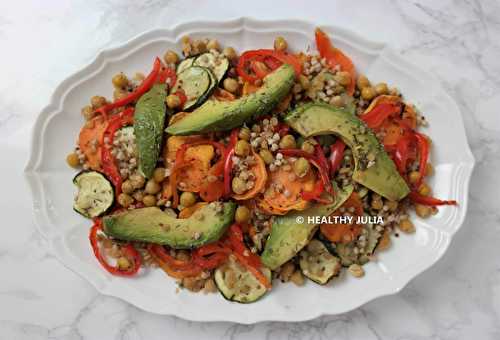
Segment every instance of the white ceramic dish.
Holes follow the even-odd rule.
[[[41,112],[34,127],[30,159],[26,168],[26,176],[32,190],[35,219],[40,231],[50,242],[54,253],[63,264],[89,281],[103,294],[118,297],[147,311],[199,321],[232,321],[242,323],[252,323],[269,320],[290,321],[302,321],[326,314],[338,314],[354,309],[375,298],[398,292],[413,278],[434,264],[445,252],[454,234],[462,224],[466,212],[469,181],[474,164],[474,159],[468,146],[460,113],[457,106],[433,77],[408,62],[384,44],[371,42],[343,29],[332,27],[323,27],[337,46],[344,50],[354,60],[356,67],[374,81],[385,81],[400,88],[405,97],[420,108],[431,124],[424,132],[432,136],[434,144],[432,159],[436,171],[431,182],[436,197],[458,200],[459,208],[445,207],[435,216],[424,221],[416,219],[417,234],[400,236],[389,251],[380,254],[379,260],[365,266],[367,276],[360,280],[344,275],[325,288],[308,281],[305,287],[278,284],[273,291],[257,303],[246,305],[228,302],[219,295],[192,294],[186,291],[176,294],[174,281],[159,270],[148,270],[138,278],[128,279],[114,277],[101,269],[92,254],[88,240],[89,222],[72,211],[73,186],[71,180],[75,173],[65,164],[65,155],[73,148],[78,131],[82,124],[80,109],[92,95],[101,94],[111,97],[111,76],[120,71],[132,74],[137,71],[147,72],[151,67],[154,56],[161,55],[168,49],[179,47],[178,40],[186,34],[196,37],[216,37],[222,44],[233,46],[240,51],[272,45],[274,36],[283,35],[293,49],[304,50],[309,46],[314,47],[314,24],[293,20],[263,22],[244,18],[226,22],[193,22],[180,25],[172,29],[160,29],[147,32],[118,47],[101,52],[92,63],[68,78],[58,86],[49,105]]]

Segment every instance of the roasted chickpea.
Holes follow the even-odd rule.
[[[134,188],[131,181],[129,180],[125,180],[122,184],[121,189],[123,193],[130,194],[134,191]]]
[[[127,91],[125,91],[119,88],[118,88],[113,91],[113,98],[115,101],[120,99],[123,98],[128,95]]]
[[[134,174],[129,177],[129,178],[132,185],[134,189],[139,189],[143,187],[145,183],[145,178],[141,175],[137,174]]]
[[[373,99],[376,95],[375,89],[372,87],[364,87],[361,91],[361,95],[363,99],[368,101]]]
[[[244,182],[241,178],[237,177],[234,177],[232,181],[232,190],[237,194],[243,194],[247,189],[246,182]]]
[[[415,231],[415,228],[413,223],[408,219],[404,219],[400,221],[398,226],[400,230],[407,233],[411,233]]]
[[[331,104],[337,107],[343,107],[344,105],[344,101],[342,97],[338,95],[336,96],[335,96],[331,99],[330,104]]]
[[[366,76],[362,75],[360,75],[357,80],[357,86],[359,89],[363,89],[363,88],[371,86],[370,85],[370,83]]]
[[[166,97],[166,102],[167,106],[171,109],[174,109],[180,107],[181,103],[179,96],[175,95],[176,94],[171,94]]]
[[[273,155],[272,154],[269,150],[265,149],[261,149],[259,153],[260,156],[267,165],[273,163],[274,159]]]
[[[374,88],[377,95],[385,95],[389,93],[389,91],[388,87],[386,83],[378,83]]]
[[[242,129],[241,127],[238,137],[241,139],[247,141],[249,141],[251,137],[251,134],[250,129],[246,128],[248,127],[243,127]]]
[[[71,152],[73,153],[68,154],[66,158],[67,164],[71,167],[76,168],[81,165],[80,164],[80,163],[78,155],[74,152]]]
[[[310,169],[310,164],[308,160],[302,157],[301,157],[293,163],[293,170],[296,176],[300,178],[304,177],[309,171]]]
[[[93,96],[90,101],[93,109],[97,109],[105,105],[106,103],[106,99],[102,96]]]
[[[117,259],[117,265],[120,270],[127,270],[130,266],[130,262],[126,257],[122,256]]]
[[[227,47],[223,49],[223,52],[224,56],[230,60],[232,60],[236,58],[237,56],[236,51],[231,47]]]
[[[235,147],[235,151],[234,151],[236,155],[244,157],[244,156],[248,156],[250,152],[250,145],[247,141],[243,140],[240,140],[236,143]]]
[[[397,210],[398,206],[398,202],[396,201],[387,201],[387,203],[386,203],[388,207],[391,212],[395,212]]]
[[[339,84],[345,87],[346,86],[350,84],[351,80],[351,76],[349,72],[343,71],[341,71],[337,73],[334,78]]]
[[[429,196],[431,193],[431,188],[426,183],[422,183],[418,189],[419,194],[423,195],[424,196]]]
[[[313,154],[315,149],[313,144],[307,140],[302,143],[301,148],[302,150],[310,154]]]
[[[381,199],[379,198],[373,198],[371,202],[371,207],[375,210],[381,210],[383,207],[383,203]]]
[[[238,81],[232,78],[226,78],[223,82],[224,89],[228,91],[228,92],[235,93],[238,91],[239,87]]]
[[[195,194],[191,192],[183,192],[180,196],[180,204],[184,207],[189,207],[195,204],[197,200],[197,198]]]
[[[427,206],[419,204],[416,204],[415,207],[416,215],[422,218],[426,218],[430,216],[431,212],[431,209]]]
[[[161,167],[155,169],[153,174],[153,178],[155,182],[160,183],[164,180],[165,176],[165,168]]]
[[[413,184],[417,183],[420,178],[420,173],[417,171],[411,171],[409,174],[408,178],[410,183]]]
[[[217,52],[220,48],[219,42],[215,39],[210,39],[207,44],[207,49],[210,50],[217,50]]]
[[[121,206],[126,208],[130,206],[133,202],[133,198],[129,195],[125,193],[121,193],[118,197],[118,202]]]
[[[90,105],[86,105],[88,106],[84,106],[81,110],[81,113],[85,120],[91,120],[95,115],[94,109]]]
[[[195,52],[198,53],[202,53],[206,52],[207,48],[206,43],[202,40],[195,40],[192,44],[192,46]]]
[[[157,201],[155,195],[145,195],[142,200],[143,204],[147,207],[150,207],[155,206]]]
[[[122,72],[119,73],[112,77],[112,83],[115,88],[120,88],[122,89],[128,86],[129,82],[128,77],[127,79],[126,75]]]
[[[281,149],[296,148],[296,142],[294,137],[292,136],[294,135],[284,135],[280,141],[279,146]]]
[[[238,206],[235,213],[235,222],[238,223],[244,224],[248,222],[250,218],[250,210],[245,206]]]
[[[174,51],[172,50],[168,50],[164,55],[164,59],[165,63],[170,64],[176,64],[179,62],[179,58],[178,54]]]
[[[156,194],[161,190],[161,186],[153,179],[150,179],[146,184],[145,188],[145,192],[149,194]]]
[[[277,51],[285,51],[288,47],[287,41],[286,41],[284,37],[280,36],[278,36],[274,41],[274,49]]]
[[[302,88],[305,90],[309,89],[311,85],[310,82],[310,81],[305,75],[301,74],[299,76],[299,82]]]

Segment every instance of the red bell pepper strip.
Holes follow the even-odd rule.
[[[355,87],[355,82],[356,74],[354,65],[349,57],[348,57],[339,49],[334,47],[331,42],[328,36],[321,30],[318,27],[315,31],[315,37],[316,43],[319,53],[321,57],[326,59],[329,66],[333,69],[339,66],[341,70],[349,73],[351,77],[350,83],[347,87],[347,92],[349,95],[353,95]]]
[[[342,140],[338,139],[334,144],[330,145],[330,154],[329,158],[330,164],[330,176],[334,176],[336,171],[338,170],[342,162],[344,154],[345,146],[346,146],[344,142]]]
[[[169,68],[164,68],[159,72],[157,80],[158,83],[167,83],[171,88],[176,82],[176,78],[177,80],[175,69]]]
[[[392,115],[397,114],[401,112],[401,106],[393,103],[383,103],[376,105],[373,109],[366,113],[365,113],[359,117],[366,123],[369,128],[374,129],[379,128],[386,119]]]
[[[94,221],[94,224],[90,230],[89,237],[90,242],[95,256],[99,262],[107,271],[113,275],[129,277],[135,275],[139,270],[141,266],[141,256],[132,244],[128,244],[122,247],[122,251],[126,258],[132,261],[132,265],[129,269],[125,270],[120,269],[117,267],[110,265],[102,255],[99,247],[97,235],[99,231],[102,231],[102,222],[99,218]]]
[[[114,186],[116,197],[121,193],[122,178],[117,166],[115,158],[111,152],[115,133],[119,129],[133,123],[134,112],[134,108],[128,108],[122,112],[111,117],[105,130],[102,137],[101,144],[103,146],[101,149],[101,157],[102,169],[105,175],[107,176]]]
[[[152,244],[148,244],[148,251],[162,269],[170,276],[180,279],[196,276],[202,272],[202,268],[193,264],[192,261],[183,261],[176,259],[170,255],[164,247],[160,245]]]
[[[257,50],[252,50],[244,52],[240,57],[237,67],[238,74],[245,80],[252,83],[263,78],[284,63],[291,65],[294,69],[296,76],[300,75],[302,71],[302,64],[298,58],[285,52],[282,52],[269,49],[261,49]],[[248,68],[253,71],[254,75],[247,72]],[[263,69],[268,66],[269,70]]]
[[[393,159],[396,166],[399,172],[403,176],[405,176],[408,162],[410,158],[411,147],[414,141],[414,135],[410,134],[400,138],[396,144],[395,148],[393,152]]]
[[[315,188],[311,191],[305,191],[301,192],[301,198],[307,201],[315,201],[322,204],[327,204],[332,203],[332,199],[325,199],[321,197],[322,193],[324,192],[324,188],[323,181],[320,180],[315,183]]]
[[[330,165],[327,160],[324,154],[322,146],[318,143],[314,145],[315,153],[315,155],[318,161],[322,168],[325,168],[328,175],[330,172]]]
[[[308,153],[302,150],[296,149],[280,149],[278,152],[282,153],[284,156],[299,157],[304,157],[317,168],[320,178],[323,184],[325,190],[332,195],[334,195],[333,187],[331,183],[329,178],[328,169],[323,165],[321,165],[321,161],[318,160],[317,156]]]
[[[419,151],[419,178],[415,185],[418,190],[425,176],[427,162],[429,154],[429,142],[426,136],[418,132],[414,132],[414,134],[417,144]]]
[[[230,141],[225,153],[224,158],[224,196],[227,197],[231,194],[231,175],[233,163],[232,158],[234,154],[234,149],[236,144],[238,140],[239,129],[233,129],[230,136]]]
[[[96,110],[96,112],[100,113],[104,116],[106,116],[108,112],[116,108],[122,107],[135,101],[141,97],[145,92],[149,91],[154,84],[157,80],[161,67],[161,60],[157,57],[154,62],[153,69],[147,77],[143,81],[133,92],[126,96],[112,103],[103,106]]]
[[[458,205],[457,201],[453,200],[442,200],[432,197],[428,196],[424,196],[416,192],[412,191],[408,196],[415,203],[420,204],[428,206],[450,205]]]
[[[202,268],[206,270],[214,269],[218,267],[227,260],[228,257],[231,252],[232,251],[220,242],[210,244],[206,245],[194,250],[192,254],[193,256],[193,263]]]

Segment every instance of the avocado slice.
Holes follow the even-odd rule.
[[[338,190],[337,188],[334,202],[330,204],[317,204],[305,210],[290,213],[284,216],[276,217],[272,225],[271,232],[268,238],[263,252],[261,256],[262,263],[267,267],[273,270],[277,268],[289,260],[299,252],[310,240],[317,228],[318,224],[314,223],[308,223],[308,217],[317,217],[330,216],[334,211],[344,203],[351,194],[354,186],[350,185]]]
[[[287,64],[284,64],[264,78],[264,83],[256,92],[232,101],[226,101],[208,100],[202,105],[180,120],[167,127],[166,132],[173,135],[187,135],[218,131],[225,131],[242,125],[251,119],[267,113],[273,109],[289,92],[293,85],[295,76],[293,67]]]
[[[165,105],[166,89],[166,84],[156,84],[150,90],[140,97],[135,107],[134,120],[134,131],[137,146],[140,172],[147,178],[151,178],[155,169],[161,149],[161,145],[165,120],[166,109]]]
[[[158,208],[154,207],[135,209],[107,216],[103,218],[103,222],[104,230],[106,234],[117,239],[128,241],[136,241],[167,245],[173,248],[180,249],[184,249],[195,248],[216,241],[222,236],[226,229],[233,221],[236,204],[232,202],[225,203],[213,202],[198,210],[190,217],[186,219],[178,219],[169,215]]]
[[[355,162],[355,167],[353,175],[353,180],[372,190],[378,194],[390,200],[398,201],[407,196],[410,190],[404,179],[400,175],[392,161],[372,131],[356,116],[328,104],[313,102],[298,107],[284,119],[291,127],[305,138],[318,135],[334,134],[340,137],[352,150]]]

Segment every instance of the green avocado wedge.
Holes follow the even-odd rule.
[[[353,187],[350,185],[341,189],[335,188],[335,199],[333,203],[329,204],[317,204],[305,210],[289,213],[287,215],[276,217],[272,225],[271,232],[266,242],[264,250],[261,256],[262,263],[267,267],[273,270],[277,268],[292,258],[309,242],[317,228],[318,223],[309,223],[308,219],[317,217],[329,216],[346,201],[353,191]]]
[[[155,85],[139,99],[135,107],[134,122],[134,134],[136,138],[136,142],[137,146],[140,172],[147,178],[151,178],[155,169],[161,149],[161,144],[165,122],[166,106],[165,108],[166,86],[164,83]]]
[[[370,189],[389,200],[398,201],[407,196],[410,190],[404,179],[400,175],[392,161],[372,131],[356,116],[330,105],[321,103],[309,103],[298,107],[284,119],[291,127],[305,138],[313,136],[335,134],[343,140],[345,144],[351,148],[355,163],[355,169],[352,177],[354,181]]]
[[[213,202],[196,211],[192,216],[186,219],[178,219],[156,207],[135,209],[107,216],[103,218],[104,231],[107,235],[120,240],[129,241],[136,241],[167,245],[170,247],[178,249],[185,249],[196,248],[218,240],[222,236],[229,225],[233,222],[236,204],[232,202],[225,203]]]
[[[271,111],[282,99],[288,95],[294,83],[295,76],[293,67],[287,64],[284,64],[264,78],[263,85],[255,93],[249,94],[233,101],[228,101],[208,100],[202,105],[180,120],[167,127],[166,132],[172,135],[187,135],[210,132],[221,131],[225,131],[242,125],[246,122]]]

